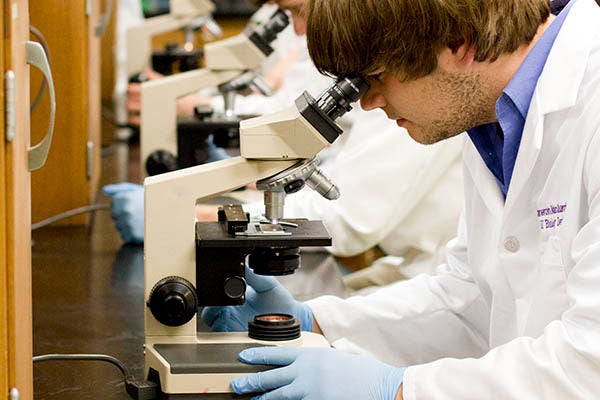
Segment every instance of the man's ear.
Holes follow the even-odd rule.
[[[459,71],[467,69],[474,63],[475,53],[474,48],[465,43],[464,43],[454,50],[448,47],[443,48],[438,55],[438,62],[439,66],[448,71]]]

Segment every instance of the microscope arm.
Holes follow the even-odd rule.
[[[149,155],[156,150],[166,150],[175,156],[177,153],[177,99],[181,97],[205,88],[214,87],[228,81],[241,74],[240,70],[218,71],[213,71],[205,69],[200,69],[173,75],[143,83],[141,87],[141,98],[140,151],[142,170]]]
[[[171,172],[146,178],[144,182],[145,210],[145,301],[149,300],[149,294],[154,285],[163,278],[170,276],[179,276],[196,285],[195,218],[195,205],[198,201],[224,193],[247,184],[276,174],[295,164],[298,160],[284,161],[258,161],[237,157],[229,159]],[[183,337],[196,337],[196,318],[179,327],[170,327],[160,324],[152,315],[147,307],[145,313],[145,331],[147,337],[160,336]]]
[[[205,44],[204,48],[206,68],[214,70],[221,70],[232,69],[247,70],[257,68],[267,59],[267,55],[262,51],[244,34],[238,34],[238,35],[225,39]]]
[[[212,14],[216,8],[212,1],[208,0],[170,0],[170,15],[180,18],[189,17],[189,16],[196,17],[204,15]]]
[[[171,10],[169,14],[145,19],[141,24],[131,27],[127,31],[126,45],[127,51],[127,77],[143,71],[149,64],[151,49],[151,43],[152,37],[159,34],[176,30],[189,24],[195,19],[202,16],[209,16],[215,9],[214,4],[208,0],[171,0]]]

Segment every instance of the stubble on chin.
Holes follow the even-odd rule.
[[[443,93],[449,106],[444,108],[441,117],[431,121],[431,129],[422,135],[422,143],[431,144],[453,137],[469,129],[489,122],[489,108],[495,104],[495,99],[491,97],[485,89],[479,74],[473,73],[452,73],[440,71],[440,79],[437,89],[439,93]]]

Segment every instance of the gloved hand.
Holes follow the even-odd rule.
[[[214,306],[204,308],[201,315],[202,320],[210,326],[213,331],[227,332],[238,331],[247,331],[249,321],[253,319],[255,315],[270,313],[284,313],[292,315],[301,323],[301,329],[305,331],[312,331],[313,323],[312,310],[305,304],[295,300],[291,294],[272,276],[261,276],[254,273],[250,268],[246,267],[246,279],[248,286],[246,290],[246,303],[240,306],[226,306],[222,307]]]
[[[127,243],[143,243],[144,237],[144,195],[143,186],[136,184],[124,182],[116,184],[103,186],[103,194],[111,196],[111,216],[115,222],[116,227],[119,232],[122,239]]]
[[[267,392],[253,399],[263,400],[285,399],[290,400],[346,400],[350,399],[371,400],[394,400],[402,382],[405,369],[391,366],[366,356],[351,354],[329,348],[275,347],[261,347],[244,350],[239,355],[239,359],[245,363],[275,365],[282,367],[241,377],[231,381],[232,390],[238,394],[258,393]]]
[[[208,163],[230,158],[231,157],[224,148],[219,147],[214,144],[214,135],[210,134],[207,140],[208,150],[208,156],[207,164]]]

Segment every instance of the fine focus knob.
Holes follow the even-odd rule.
[[[237,276],[232,276],[234,277],[229,277],[225,280],[224,285],[224,291],[227,297],[231,299],[238,299],[242,298],[245,294],[246,286],[246,282],[244,278]]]
[[[173,171],[177,169],[177,160],[175,156],[168,151],[164,150],[156,150],[149,155],[146,161],[145,167],[148,175],[151,176]]]
[[[180,326],[190,321],[198,310],[198,300],[194,286],[188,281],[180,277],[167,277],[159,281],[151,290],[148,305],[154,317],[163,324],[169,326]]]

